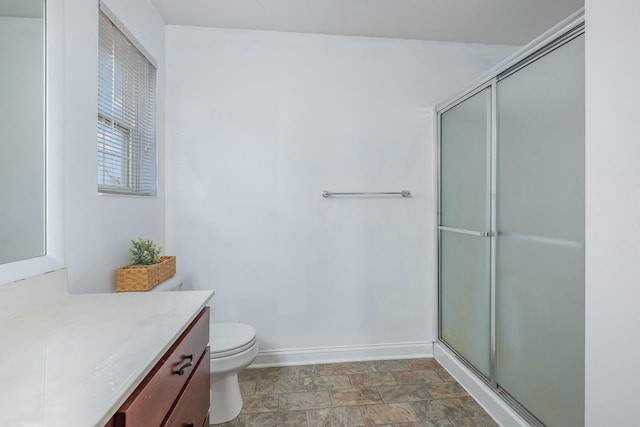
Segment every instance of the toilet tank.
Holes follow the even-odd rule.
[[[180,291],[182,287],[183,283],[183,278],[177,275],[175,275],[162,282],[153,288],[148,291],[153,292],[159,292],[176,291]]]

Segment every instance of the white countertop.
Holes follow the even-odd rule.
[[[214,291],[183,291],[179,292],[137,292],[110,294],[67,295],[53,303],[28,313],[0,322],[0,426],[25,427],[80,427],[103,426],[211,298]]]

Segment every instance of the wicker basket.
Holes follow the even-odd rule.
[[[176,273],[176,256],[162,256],[160,263],[153,265],[143,265],[131,264],[116,270],[116,292],[131,291],[146,291],[154,287],[163,281],[172,276]]]

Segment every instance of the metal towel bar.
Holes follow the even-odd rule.
[[[390,195],[399,195],[403,197],[408,197],[412,194],[407,190],[402,190],[398,192],[330,192],[325,190],[320,194],[325,198],[332,196],[367,196]]]

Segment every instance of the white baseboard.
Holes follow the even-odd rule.
[[[260,351],[250,368],[259,368],[279,366],[289,366],[328,363],[396,359],[403,359],[433,357],[433,344],[429,342],[404,342],[383,344],[304,348]]]
[[[435,358],[468,392],[494,419],[501,427],[527,427],[531,426],[510,407],[490,388],[486,384],[476,377],[474,373],[457,359],[452,352],[442,345],[438,343],[434,343],[433,349]]]

